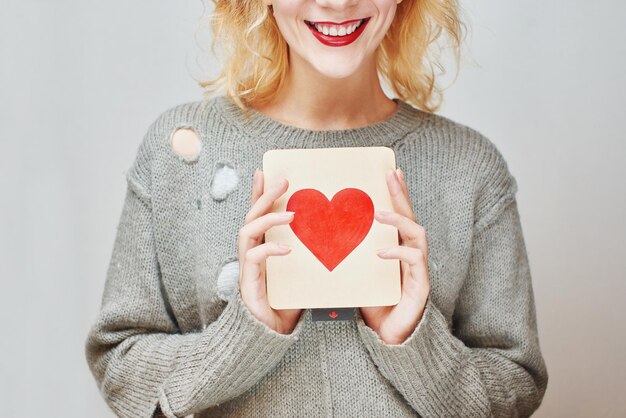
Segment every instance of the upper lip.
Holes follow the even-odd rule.
[[[351,23],[357,23],[368,18],[361,18],[359,19],[353,19],[344,21],[340,23],[328,21],[306,21],[314,24],[329,25],[343,25]]]

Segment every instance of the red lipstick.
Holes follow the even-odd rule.
[[[341,36],[337,36],[325,35],[317,30],[312,22],[305,21],[314,36],[322,43],[326,45],[336,47],[348,45],[357,39],[363,31],[370,19],[369,16],[368,18],[355,20],[351,20],[339,23],[331,22],[314,22],[318,24],[329,25],[339,25],[348,24],[352,22],[357,22],[363,20],[363,22],[355,31],[350,34]]]

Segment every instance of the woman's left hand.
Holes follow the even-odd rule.
[[[407,186],[400,170],[395,171],[390,169],[387,174],[386,179],[395,212],[376,212],[375,217],[379,222],[395,226],[398,230],[400,239],[400,246],[388,248],[386,252],[378,252],[378,256],[385,259],[399,259],[401,264],[401,298],[398,304],[390,306],[361,307],[360,310],[365,323],[378,334],[383,341],[388,344],[401,344],[411,335],[421,320],[430,291],[430,284],[428,270],[428,249],[426,233],[424,227],[416,223],[416,218],[412,210]]]

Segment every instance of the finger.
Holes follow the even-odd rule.
[[[253,177],[252,194],[251,203],[251,207],[254,205],[263,192],[263,185],[264,179],[263,173],[260,169],[256,169]],[[264,241],[263,237],[260,239],[256,239],[252,242],[246,241],[243,246],[240,238],[238,247],[242,248],[246,249],[252,246],[260,244]]]
[[[393,206],[396,211],[397,212],[411,219],[415,219],[410,202],[407,195],[405,195],[399,180],[394,170],[390,169],[387,173],[387,182]]]
[[[274,309],[272,308],[275,314],[279,317],[281,322],[285,325],[286,329],[284,333],[293,333],[301,317],[303,309]]]
[[[279,245],[278,243],[268,242],[249,249],[245,253],[244,259],[242,265],[242,272],[246,272],[242,276],[242,283],[249,281],[253,281],[260,277],[262,268],[261,266],[264,261],[270,256],[286,255],[292,250],[288,247]]]
[[[403,191],[408,200],[410,201],[408,187],[402,171],[399,167],[397,170],[396,168],[396,173],[398,174],[398,178],[401,185]]]
[[[405,262],[410,266],[425,262],[424,253],[420,249],[412,247],[403,246],[401,245],[378,250],[377,255],[382,258],[389,259],[398,259]]]
[[[267,232],[271,228],[274,226],[289,223],[293,220],[295,213],[287,211],[285,212],[274,212],[268,213],[257,218],[245,225],[240,230],[240,235],[245,238],[249,238],[254,239],[259,238]]]
[[[251,206],[255,205],[254,204],[263,193],[263,186],[264,178],[263,173],[260,169],[255,169],[255,172],[253,178],[252,197],[251,202]]]
[[[407,264],[412,280],[407,281],[403,280],[403,291],[411,292],[413,296],[417,296],[417,292],[422,293],[427,290],[426,295],[430,290],[430,283],[428,273],[428,268],[425,255],[421,250],[415,248],[402,246],[397,246],[386,249],[386,251],[377,253],[379,257],[386,259],[398,259]]]
[[[240,230],[239,235],[239,251],[243,253],[256,246],[271,227],[289,223],[293,220],[295,212],[272,212],[261,216],[244,225]]]
[[[289,185],[287,179],[283,178],[276,184],[264,191],[254,203],[245,218],[245,223],[247,223],[270,211],[273,205],[275,200],[287,191]]]
[[[375,217],[379,222],[395,226],[398,230],[403,245],[420,249],[423,253],[428,254],[428,249],[427,236],[425,228],[407,217],[395,212],[379,211],[375,211]]]
[[[403,171],[399,168],[395,171],[398,175],[398,178],[405,196],[408,203],[409,207],[411,207],[411,215],[413,216],[409,217],[414,221],[417,222],[417,218],[414,212],[413,213],[408,186],[405,179]]]

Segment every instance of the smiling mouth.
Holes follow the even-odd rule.
[[[353,33],[370,19],[368,16],[367,18],[350,20],[339,23],[323,21],[321,22],[313,22],[305,20],[307,25],[321,34],[328,36],[336,37],[349,35]]]

